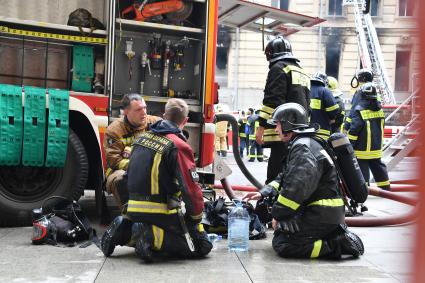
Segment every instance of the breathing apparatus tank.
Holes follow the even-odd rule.
[[[368,196],[368,186],[363,176],[356,158],[354,152],[354,150],[348,138],[344,134],[340,133],[333,133],[328,140],[328,142],[334,153],[336,157],[336,164],[339,168],[340,173],[343,180],[345,184],[347,196],[352,200],[357,203],[364,203]]]

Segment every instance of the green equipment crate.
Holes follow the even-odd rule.
[[[9,166],[14,166],[19,165],[21,161],[22,145],[22,123],[23,119],[22,100],[22,87],[13,85],[4,85],[0,84],[0,165]]]
[[[24,89],[25,100],[24,111],[24,124],[23,147],[22,165],[27,166],[35,166],[40,167],[44,165],[45,143],[46,117],[46,89],[42,88],[31,87],[25,86]]]
[[[67,155],[69,127],[69,91],[57,89],[49,89],[48,92],[49,109],[47,139],[47,150],[45,166],[48,167],[64,167]]]
[[[92,88],[92,82],[94,75],[94,62],[93,47],[80,45],[73,45],[73,69],[72,86],[72,90],[77,91],[87,92],[91,92]]]

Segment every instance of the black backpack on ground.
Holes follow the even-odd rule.
[[[232,209],[235,208],[235,204],[232,202],[225,202],[224,198],[220,197],[218,200],[205,202],[204,209],[204,213],[202,222],[207,233],[216,233],[227,237],[228,216]],[[248,211],[250,218],[250,223],[249,228],[250,232],[249,237],[250,240],[254,240],[266,238],[266,229],[264,225],[260,221],[258,217],[254,212],[253,206],[249,203],[243,202],[243,207]]]
[[[33,227],[32,244],[41,244],[45,243],[53,245],[57,245],[59,243],[65,244],[67,246],[74,246],[76,242],[89,241],[79,247],[86,247],[93,243],[94,243],[98,246],[99,241],[96,235],[96,231],[92,228],[88,219],[84,214],[80,206],[77,202],[62,197],[54,196],[45,200],[41,208],[33,209],[32,215],[33,221]],[[51,199],[56,199],[58,198],[62,200],[52,207],[49,207],[44,204]]]

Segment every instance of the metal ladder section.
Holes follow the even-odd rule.
[[[388,142],[383,149],[382,161],[386,164],[389,171],[396,167],[399,162],[405,157],[414,151],[419,145],[418,136],[419,127],[420,115],[416,113],[416,109],[415,100],[420,90],[417,90],[386,118],[386,121],[388,121],[401,109],[411,104],[412,108],[412,114],[411,119],[402,131],[401,131]]]
[[[358,40],[359,51],[363,67],[372,69],[374,76],[374,80],[380,90],[384,104],[394,104],[396,103],[392,87],[390,83],[383,58],[381,49],[375,27],[374,26],[370,14],[364,14],[365,6],[365,0],[343,0],[343,6],[353,5],[354,9],[355,22]]]

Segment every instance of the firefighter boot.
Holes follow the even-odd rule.
[[[117,216],[113,221],[103,235],[101,241],[101,249],[105,256],[108,257],[112,254],[116,245],[126,245],[130,241],[132,224],[131,220],[127,219],[122,216]]]
[[[341,248],[341,254],[344,255],[351,255],[354,257],[358,257],[364,253],[364,246],[360,238],[355,234],[351,232],[347,229],[345,228],[343,233],[337,236],[337,243],[338,241]]]
[[[152,230],[151,230],[150,226],[140,223],[136,223],[134,227],[133,228],[133,233],[136,233],[138,239],[136,243],[135,250],[136,255],[140,258],[146,263],[151,263],[153,260],[152,246],[153,240]]]
[[[227,155],[227,151],[225,150],[221,150],[221,155],[222,157],[226,157]]]

